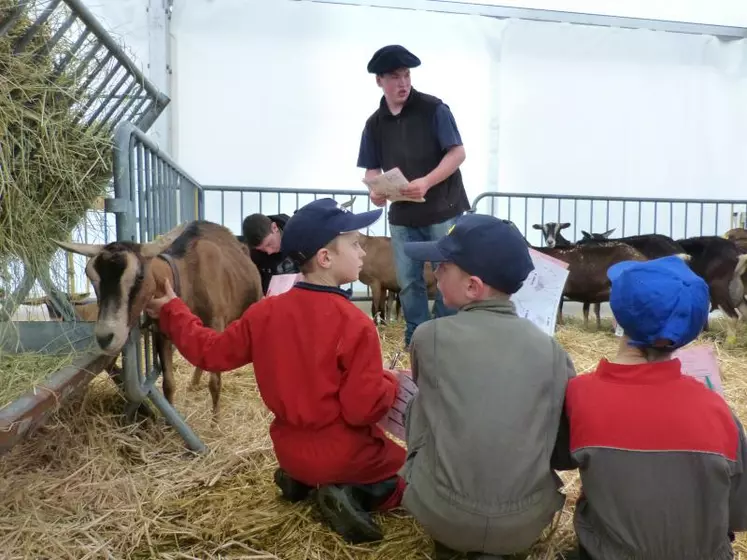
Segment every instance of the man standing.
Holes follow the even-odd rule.
[[[267,215],[256,213],[245,218],[242,225],[242,235],[237,238],[249,247],[251,257],[260,272],[263,293],[266,294],[272,276],[278,274],[284,274],[299,273],[298,268],[291,259],[285,258],[280,251],[282,231],[289,218],[287,214]]]
[[[404,243],[416,241],[434,241],[445,235],[457,217],[470,208],[459,168],[466,155],[455,120],[448,106],[436,97],[422,93],[411,87],[410,69],[420,65],[420,60],[401,45],[389,45],[377,50],[368,64],[368,72],[376,75],[376,83],[384,91],[379,108],[367,119],[362,135],[357,166],[366,169],[365,178],[372,178],[397,166],[410,183],[401,193],[414,199],[425,198],[425,202],[393,202],[388,213],[401,303],[406,321],[405,345],[409,347],[411,337],[416,327],[430,318],[427,293],[423,273],[423,263],[414,261],[404,254]],[[435,318],[455,313],[444,306],[441,294],[437,291],[434,307]],[[371,202],[377,206],[385,206],[386,200],[371,194]]]

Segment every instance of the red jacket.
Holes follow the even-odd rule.
[[[275,417],[269,429],[279,463],[293,478],[310,485],[333,483],[373,483],[394,476],[404,461],[405,451],[384,435],[376,423],[384,417],[396,398],[397,380],[384,370],[377,331],[372,321],[350,301],[347,293],[342,290],[300,282],[286,293],[258,301],[221,333],[205,327],[180,299],[171,300],[160,312],[160,328],[189,362],[209,372],[224,372],[252,363],[261,398]]]
[[[691,377],[682,374],[679,359],[635,365],[615,364],[603,358],[594,373],[579,376],[569,381],[566,394],[566,410],[570,426],[570,451],[580,470],[582,493],[576,506],[574,524],[579,541],[591,557],[609,560],[637,558],[655,558],[659,560],[718,560],[734,558],[728,532],[747,530],[747,442],[742,426],[722,397]]]

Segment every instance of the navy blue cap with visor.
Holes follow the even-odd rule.
[[[678,256],[668,256],[647,261],[625,261],[614,264],[608,270],[607,275],[611,282],[610,304],[614,317],[634,347],[654,347],[675,350],[696,339],[706,324],[710,308],[710,297],[707,283],[699,276]],[[666,340],[671,341],[671,345],[660,345]]]
[[[341,207],[333,198],[325,198],[316,200],[300,208],[287,222],[283,230],[281,241],[281,252],[285,255],[290,257],[299,264],[303,264],[340,234],[359,230],[368,227],[377,221],[383,213],[383,208],[357,214]]]
[[[528,243],[513,223],[489,215],[473,214],[466,214],[459,217],[454,225],[444,237],[434,242],[413,242],[405,243],[404,248],[405,254],[416,261],[445,262],[452,262],[469,274],[478,277],[486,284],[506,294],[513,294],[520,289],[530,272],[535,268],[529,252]]]

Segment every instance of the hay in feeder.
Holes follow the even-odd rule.
[[[86,102],[85,83],[86,76],[73,60],[58,76],[54,66],[70,46],[63,38],[48,53],[43,47],[52,35],[49,24],[43,24],[22,52],[14,53],[16,43],[28,30],[32,20],[30,12],[23,15],[5,36],[0,36],[0,198],[0,268],[7,273],[10,259],[18,258],[32,266],[45,266],[56,249],[51,240],[68,238],[72,230],[84,219],[86,210],[92,207],[96,197],[104,194],[111,171],[111,130],[105,126],[96,131],[84,127],[84,119],[77,119],[77,112]],[[0,21],[4,21],[17,4],[17,0],[0,0]],[[29,2],[25,10],[30,10],[33,3]]]
[[[431,557],[431,542],[418,524],[404,511],[378,517],[386,534],[384,542],[350,547],[322,524],[314,507],[281,502],[271,476],[276,465],[267,429],[271,417],[260,400],[250,367],[223,376],[222,412],[217,426],[210,425],[211,408],[206,379],[197,393],[185,390],[193,368],[178,357],[176,406],[210,448],[208,455],[197,458],[186,451],[179,436],[161,420],[135,427],[120,422],[121,400],[105,374],[95,378],[87,395],[81,397],[39,433],[0,461],[0,549],[7,558],[120,558],[199,559],[226,558],[301,560],[425,560]],[[722,328],[716,324],[706,337],[716,341],[727,398],[743,420],[747,420],[747,345],[724,347]],[[582,331],[575,320],[558,329],[557,337],[573,358],[580,373],[593,368],[601,357],[613,355],[619,340],[610,332]],[[562,473],[568,498],[565,510],[528,558],[535,560],[553,560],[576,544],[572,524],[573,505],[579,491],[577,472]],[[381,328],[385,363],[401,346],[402,324]],[[736,557],[747,560],[747,538],[737,535]],[[742,330],[739,338],[747,341],[747,333]]]
[[[75,355],[71,354],[57,355],[46,355],[34,353],[22,353],[18,354],[4,354],[0,360],[0,409],[6,406],[30,390],[36,390],[37,386],[46,380],[54,373],[71,364]]]

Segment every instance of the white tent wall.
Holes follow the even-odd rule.
[[[176,154],[196,179],[204,184],[341,189],[361,189],[363,170],[356,167],[360,138],[366,118],[378,107],[381,94],[373,75],[366,73],[366,64],[375,50],[387,43],[402,42],[423,60],[422,66],[413,71],[413,87],[441,97],[452,109],[466,145],[467,159],[462,171],[471,198],[486,189],[488,152],[491,88],[491,44],[487,39],[504,25],[499,21],[470,16],[292,2],[261,3],[230,0],[217,3],[191,0],[175,7],[172,29],[175,39],[177,123]],[[238,194],[226,194],[224,223],[237,233],[244,215],[259,210],[256,195],[246,195],[241,215]],[[280,209],[275,196],[263,196],[262,213],[293,212],[296,202],[295,196],[284,196]],[[221,208],[218,195],[206,195],[206,218],[221,221]]]
[[[747,55],[746,40],[723,42],[708,36],[512,20],[503,32],[501,50],[498,190],[502,192],[663,198],[668,199],[746,199],[747,173]],[[671,217],[668,204],[657,207],[657,232],[675,236],[698,235],[701,217],[691,214],[686,232],[683,204],[678,206]],[[627,213],[624,224],[619,203],[608,213],[605,205],[595,204],[595,232],[617,226],[617,235],[637,233],[638,217],[636,210]],[[580,238],[580,229],[591,229],[588,203],[577,209],[579,218],[568,238]],[[641,218],[641,232],[654,232],[653,206],[646,207]],[[721,205],[717,228],[721,233],[730,227],[730,213]],[[539,200],[527,210],[528,225],[542,220]],[[511,219],[524,221],[524,201],[516,200],[511,209]],[[705,208],[702,220],[710,230],[716,222],[715,206]],[[545,206],[545,221],[555,221],[557,202]],[[568,221],[569,203],[564,203],[563,221]],[[505,203],[501,217],[508,217],[508,207]]]

